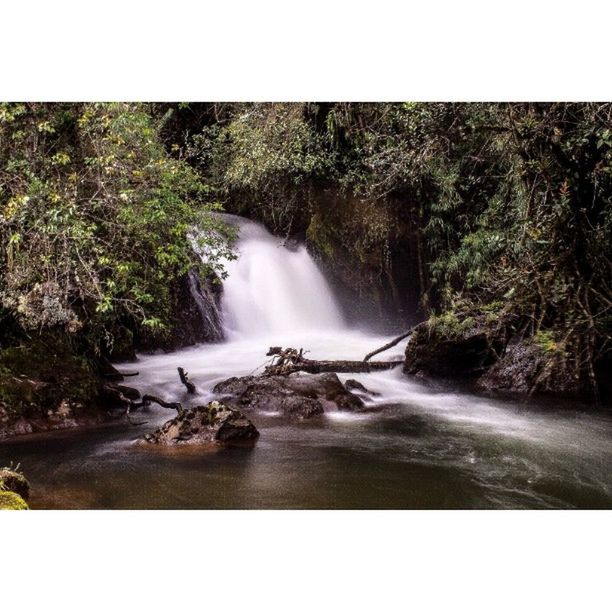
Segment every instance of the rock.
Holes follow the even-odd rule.
[[[99,402],[103,382],[95,363],[88,358],[77,353],[63,333],[47,331],[19,344],[0,349],[0,439],[8,437],[76,426],[96,420],[100,423],[106,416]]]
[[[437,377],[465,380],[478,391],[527,395],[536,394],[576,396],[589,391],[577,376],[575,370],[562,349],[548,348],[535,338],[517,333],[517,329],[511,318],[499,318],[488,322],[486,316],[478,316],[459,319],[449,312],[418,326],[406,347],[405,372],[420,377]]]
[[[0,491],[0,510],[28,510],[29,508],[27,504],[21,496],[11,491]]]
[[[200,278],[195,269],[190,269],[176,284],[172,291],[171,316],[172,324],[168,334],[163,338],[145,333],[141,330],[134,339],[138,349],[150,352],[160,349],[164,351],[171,351],[199,343],[223,341],[224,336],[219,307],[219,302],[221,295],[221,285],[218,278],[214,274],[206,278]]]
[[[455,329],[446,326],[423,323],[416,328],[406,347],[404,369],[404,373],[446,378],[474,378],[481,374],[497,360],[498,351],[504,346],[491,330],[477,324],[457,324]]]
[[[13,436],[31,434],[34,430],[33,425],[24,417],[20,416],[16,420],[5,423],[0,430],[0,438]]]
[[[570,371],[562,354],[547,353],[540,347],[532,342],[526,341],[520,342],[516,341],[508,344],[500,360],[489,368],[476,382],[476,387],[480,390],[492,392],[503,392],[527,394],[532,393],[562,394],[566,395],[577,394],[580,390],[580,381],[576,376],[574,372]]]
[[[364,408],[363,401],[344,387],[335,373],[309,374],[299,372],[284,376],[261,376],[233,377],[216,385],[213,390],[223,398],[245,410],[259,410],[280,413],[284,415],[303,419],[313,417],[331,409],[351,411],[358,411]]]
[[[324,409],[322,403],[316,399],[302,396],[289,396],[282,399],[280,403],[280,411],[284,414],[290,416],[296,416],[299,418],[310,418],[324,413]]]
[[[366,388],[363,384],[358,381],[354,379],[348,379],[344,384],[345,388],[350,391],[356,391],[366,395],[375,396],[380,394],[370,390]]]
[[[29,482],[23,475],[16,471],[8,468],[0,468],[0,491],[9,491],[17,494],[25,500],[29,499],[30,487]]]
[[[255,441],[260,434],[253,424],[238,411],[214,400],[205,406],[198,406],[181,412],[153,433],[144,436],[144,442],[163,445],[208,444],[220,442],[225,443],[241,441]]]

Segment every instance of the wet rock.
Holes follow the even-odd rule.
[[[96,420],[101,422],[104,417],[99,401],[102,384],[100,374],[91,360],[78,354],[62,334],[47,332],[20,344],[0,350],[0,439],[8,437],[76,426]]]
[[[355,391],[364,394],[372,396],[380,395],[378,393],[370,390],[366,388],[363,384],[358,381],[354,379],[348,379],[344,384],[345,388],[351,392]]]
[[[344,387],[335,373],[309,374],[299,372],[286,376],[261,376],[233,377],[216,385],[213,391],[241,409],[278,412],[287,416],[305,419],[321,414],[328,410],[360,411],[365,407],[363,401]]]
[[[257,439],[259,433],[253,424],[238,411],[220,402],[214,401],[205,406],[198,406],[181,412],[153,433],[145,435],[143,439],[146,443],[166,445],[203,444],[253,441]]]
[[[540,347],[532,342],[526,341],[509,343],[500,360],[485,372],[476,382],[476,387],[480,390],[492,392],[504,392],[525,394],[530,393],[565,394],[569,395],[578,393],[580,389],[580,381],[568,367],[563,354],[547,353]]]
[[[172,289],[171,300],[171,327],[168,334],[162,338],[156,335],[140,330],[135,334],[134,342],[139,351],[152,352],[157,350],[172,351],[199,343],[221,342],[224,338],[219,303],[221,296],[222,286],[217,276],[213,274],[205,278],[201,278],[195,269],[191,269],[187,274],[180,278]]]
[[[17,494],[25,500],[29,499],[30,487],[28,480],[20,473],[14,470],[7,468],[0,468],[0,491],[9,491]]]
[[[280,403],[280,410],[283,414],[291,416],[296,416],[300,418],[310,418],[324,413],[324,409],[322,403],[316,399],[307,397],[297,396],[290,396],[282,399]]]

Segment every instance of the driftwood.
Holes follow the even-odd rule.
[[[112,383],[104,385],[104,390],[107,396],[126,407],[125,412],[127,419],[131,422],[130,416],[131,412],[148,407],[150,404],[155,403],[165,408],[175,410],[180,414],[184,410],[182,404],[178,402],[168,402],[156,396],[147,394],[143,395],[139,400],[126,396],[122,390],[121,386]],[[182,367],[177,368],[181,381],[186,387],[189,393],[196,393],[196,387],[194,383],[189,380],[188,375]],[[138,395],[137,391],[133,388],[134,394]],[[129,374],[120,373],[124,376]]]
[[[167,402],[155,396],[149,395],[143,395],[141,404],[144,408],[148,406],[152,403],[155,403],[165,408],[177,410],[177,412],[182,412],[183,408],[181,404],[177,402]]]
[[[396,345],[401,341],[409,337],[415,331],[415,326],[409,330],[381,347],[369,353],[365,356],[363,361],[366,362],[374,356],[391,348]]]
[[[176,410],[179,413],[183,411],[183,408],[181,404],[177,402],[167,402],[156,396],[150,395],[144,395],[140,401],[129,400],[128,398],[123,397],[122,401],[127,402],[126,414],[129,415],[132,411],[150,406],[151,403],[155,403],[165,408]]]
[[[196,394],[196,387],[194,383],[189,380],[188,374],[182,367],[178,367],[177,369],[181,381],[187,389],[188,393],[192,394]]]
[[[131,413],[141,408],[146,408],[152,403],[156,403],[162,407],[175,410],[180,414],[183,410],[182,404],[175,402],[167,402],[153,395],[144,395],[139,401],[126,396],[118,386],[112,384],[104,385],[104,390],[108,397],[112,398],[116,402],[125,406],[125,415],[130,422],[135,425],[141,423],[136,423],[132,422],[130,417]]]
[[[270,347],[267,356],[277,356],[275,362],[265,368],[264,374],[268,376],[285,375],[300,371],[310,373],[339,372],[343,373],[360,372],[368,372],[392,369],[402,363],[401,361],[391,362],[373,362],[342,360],[312,360],[303,357],[303,349],[297,350],[293,348]]]

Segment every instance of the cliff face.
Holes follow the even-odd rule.
[[[141,334],[134,340],[133,349],[148,351],[159,350],[170,351],[200,343],[221,342],[224,338],[219,304],[222,289],[219,279],[212,275],[202,279],[194,268],[192,269],[180,279],[173,293],[172,300],[171,326],[168,334],[162,339],[151,337]]]

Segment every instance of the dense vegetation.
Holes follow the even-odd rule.
[[[3,104],[0,108],[0,237],[2,242],[0,290],[3,326],[12,319],[23,333],[60,328],[68,335],[80,335],[96,353],[112,344],[114,331],[120,326],[162,334],[167,329],[173,281],[193,265],[201,265],[185,236],[194,222],[213,230],[217,222],[205,213],[215,208],[210,202],[207,189],[190,166],[169,156],[158,137],[158,125],[140,104]],[[206,240],[209,247],[221,246],[210,231]],[[218,267],[218,250],[209,260],[212,267]]]
[[[333,271],[362,295],[376,289],[382,307],[414,313],[418,309],[448,332],[459,332],[473,321],[498,322],[523,339],[530,339],[577,385],[597,394],[597,368],[609,362],[612,327],[611,295],[612,193],[612,105],[608,104],[258,104],[215,107],[215,121],[190,140],[185,152],[230,209],[259,218],[279,233],[304,235]]]
[[[304,239],[345,292],[373,318],[395,317],[402,327],[427,318],[432,332],[450,338],[480,325],[503,333],[505,339],[535,345],[557,375],[539,386],[547,391],[560,375],[573,379],[577,388],[596,397],[610,362],[612,331],[611,259],[612,229],[612,104],[426,104],[420,103],[112,104],[1,104],[0,109],[0,342],[7,352],[49,331],[71,339],[77,355],[108,354],[116,338],[127,331],[132,338],[161,338],[171,330],[173,293],[180,278],[198,262],[187,235],[194,222],[204,227],[210,268],[219,271],[221,255],[227,254],[218,220],[209,213],[219,207],[263,221],[276,234]]]

